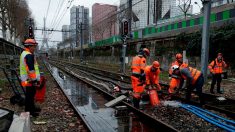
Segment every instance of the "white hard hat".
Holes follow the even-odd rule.
[[[174,65],[171,67],[172,71],[173,71],[179,68],[179,66],[178,65]]]

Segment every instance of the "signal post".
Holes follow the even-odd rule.
[[[125,70],[126,66],[125,67],[126,63],[125,65],[126,61],[126,58],[125,60],[126,56],[126,52],[127,42],[126,41],[128,37],[129,31],[129,24],[127,20],[125,18],[122,22],[122,38],[123,42],[122,49],[122,54],[121,61],[122,65],[121,69],[123,74],[125,74]]]

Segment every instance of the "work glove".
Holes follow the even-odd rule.
[[[161,86],[159,84],[155,84],[154,83],[153,88],[156,88],[159,92],[161,90]]]
[[[145,87],[146,91],[147,90],[151,89],[150,83],[149,85],[148,83]]]

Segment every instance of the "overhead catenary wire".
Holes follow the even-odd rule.
[[[67,11],[70,7],[72,4],[73,0],[70,1],[69,0],[66,6],[66,8],[64,8],[63,13],[60,18],[59,18],[57,22],[53,27],[54,30],[54,28],[57,29],[60,23]],[[55,32],[52,32],[51,37],[49,39],[53,37],[54,33]]]
[[[63,5],[65,1],[61,0],[60,0],[58,4],[55,12],[51,22],[51,28],[53,26],[59,14],[59,12],[60,12]]]
[[[51,0],[49,0],[49,1],[46,13],[45,20],[47,20],[47,18],[50,7]]]
[[[65,15],[67,11],[72,4],[73,0],[69,1],[71,0],[69,0],[67,3],[66,7],[68,8],[64,8],[64,9],[61,13],[59,12],[58,11],[56,16],[58,16],[54,19],[52,20],[54,20],[51,26],[52,26],[52,29],[53,29],[57,29],[61,21]],[[110,18],[111,18],[129,9],[129,7],[126,8],[122,10],[117,12],[118,13],[113,14],[108,17],[107,17],[98,23],[98,24],[103,22],[109,19]],[[133,4],[131,5],[134,6],[143,1],[145,0],[141,0]],[[50,38],[48,39],[51,39],[52,38],[54,34],[53,30],[52,31],[52,34],[50,34]],[[62,6],[64,3],[63,1],[63,4],[60,5],[60,11],[62,7]],[[60,16],[57,15],[60,14]],[[127,4],[126,2],[125,5]]]
[[[57,15],[56,19],[54,21],[53,25],[50,26],[53,28],[55,28],[58,24],[61,18],[62,17],[63,17],[67,9],[68,3],[71,1],[68,1],[65,5],[64,1],[63,4],[61,8],[60,9],[59,15]]]

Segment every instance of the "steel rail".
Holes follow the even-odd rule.
[[[172,126],[161,121],[152,117],[153,116],[149,115],[138,109],[137,109],[130,104],[124,101],[123,101],[120,103],[128,107],[131,111],[137,115],[138,115],[141,120],[142,121],[146,123],[152,127],[156,129],[170,131],[179,131],[177,130],[173,127]],[[57,67],[61,70],[68,74],[73,76],[87,84],[99,91],[103,93],[103,94],[111,99],[115,99],[115,97],[106,91],[93,84],[92,84],[86,80],[80,78],[75,74],[71,71],[64,67],[65,66],[61,64],[57,64],[56,67]]]

